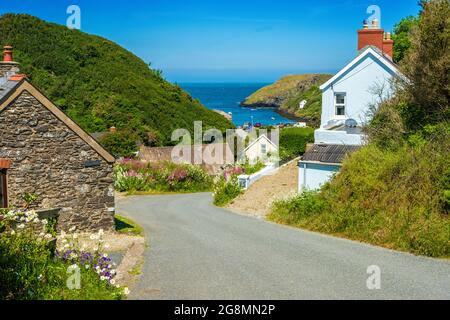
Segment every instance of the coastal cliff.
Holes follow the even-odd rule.
[[[276,108],[279,113],[285,116],[303,120],[307,122],[312,126],[316,126],[320,123],[321,105],[322,100],[321,93],[319,86],[328,80],[333,76],[328,74],[304,74],[300,75],[289,75],[282,78],[273,84],[262,88],[251,95],[242,103],[242,106],[254,108]],[[307,101],[302,110],[300,104],[303,100]]]

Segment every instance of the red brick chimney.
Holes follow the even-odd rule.
[[[385,37],[383,41],[383,53],[391,58],[392,61],[394,46],[394,42],[391,38],[391,34],[389,32],[385,34]]]
[[[389,33],[385,34],[384,30],[379,26],[379,21],[376,19],[374,19],[371,26],[369,28],[369,23],[365,20],[363,29],[358,30],[358,51],[368,46],[374,46],[378,48],[381,52],[387,56],[392,59],[393,51],[393,39],[392,41]]]

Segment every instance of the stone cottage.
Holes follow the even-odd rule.
[[[24,75],[19,74],[19,66],[12,58],[12,48],[7,45],[4,49],[4,58],[0,65],[0,207],[20,207],[24,204],[23,195],[28,194],[37,195],[37,200],[32,206],[37,209],[61,209],[58,224],[60,229],[66,230],[76,225],[81,232],[101,229],[112,230],[114,223],[114,190],[113,171],[114,157],[107,151],[28,81]]]

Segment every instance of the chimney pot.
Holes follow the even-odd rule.
[[[363,29],[369,29],[369,24],[367,20],[364,20],[363,23]]]
[[[379,21],[379,20],[375,18],[374,20],[373,18],[372,24],[372,28],[374,29],[378,29],[380,28]]]
[[[3,61],[6,62],[13,62],[13,47],[9,45],[5,45],[7,46],[4,46],[4,56]]]

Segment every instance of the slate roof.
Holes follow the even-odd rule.
[[[349,154],[358,150],[360,146],[337,145],[327,144],[315,144],[305,153],[302,159],[303,162],[317,162],[333,164],[338,164],[342,163],[345,157]]]
[[[22,82],[15,81],[11,81],[9,80],[2,82],[0,78],[0,102],[4,100],[3,99],[7,97],[9,93],[10,93]]]

